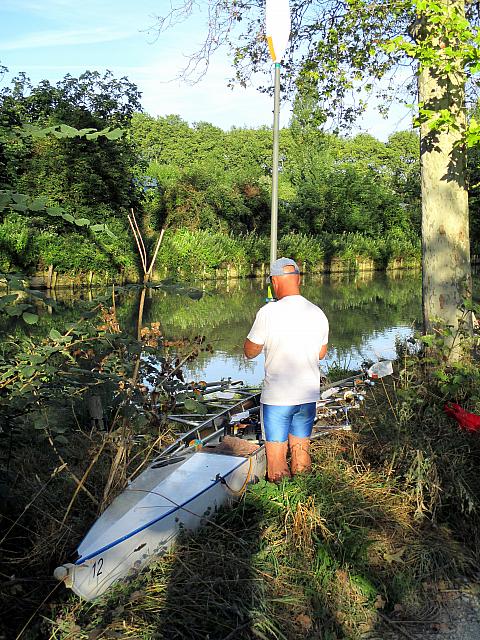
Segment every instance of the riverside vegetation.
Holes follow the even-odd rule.
[[[44,625],[53,638],[129,637],[134,638],[232,638],[291,639],[298,638],[353,639],[383,628],[410,635],[402,620],[414,620],[424,631],[436,617],[437,581],[474,572],[479,558],[478,536],[480,485],[477,472],[480,450],[479,437],[461,432],[442,415],[443,401],[454,398],[478,411],[478,369],[474,364],[453,368],[445,366],[443,336],[426,338],[419,350],[408,343],[399,345],[399,360],[392,381],[375,389],[350,435],[344,433],[314,445],[314,473],[277,486],[262,482],[251,488],[238,508],[226,510],[200,533],[182,540],[173,552],[131,584],[118,587],[96,604],[54,605]]]
[[[47,80],[34,87],[23,73],[0,91],[0,271],[42,272],[52,265],[56,272],[77,275],[94,272],[112,279],[134,280],[138,278],[137,252],[128,228],[127,213],[134,208],[147,243],[153,243],[161,227],[167,230],[156,264],[178,268],[186,275],[204,277],[229,264],[245,275],[254,266],[267,261],[271,190],[271,133],[270,128],[222,130],[203,121],[190,126],[176,115],[154,118],[141,112],[139,89],[126,78],[115,79],[113,75],[87,71],[77,78],[68,76],[53,86]],[[280,249],[303,263],[307,269],[330,269],[335,258],[342,260],[344,269],[356,269],[357,260],[371,260],[378,269],[394,265],[397,259],[402,266],[418,265],[420,253],[419,232],[420,202],[418,136],[412,132],[396,133],[385,144],[364,133],[348,139],[301,126],[294,113],[290,126],[282,130],[279,215]],[[120,132],[95,139],[94,131],[107,130]],[[110,233],[95,232],[104,224]],[[30,135],[37,128],[44,135]],[[75,131],[86,132],[80,139]]]
[[[147,244],[153,244],[161,228],[168,228],[158,262],[190,274],[208,273],[228,262],[244,270],[265,260],[268,243],[270,139],[269,129],[223,131],[204,122],[189,126],[176,116],[155,119],[141,113],[138,90],[127,79],[87,72],[78,78],[67,77],[55,86],[45,82],[34,88],[23,74],[1,93],[0,224],[0,263],[8,290],[1,297],[0,406],[2,453],[0,480],[2,631],[6,637],[75,639],[108,637],[179,638],[228,638],[355,638],[381,624],[401,624],[402,619],[428,620],[435,580],[471,572],[478,563],[478,440],[460,431],[441,413],[444,400],[460,401],[468,410],[479,411],[477,367],[469,355],[454,365],[446,365],[443,336],[427,336],[423,348],[413,354],[405,344],[391,385],[376,388],[352,432],[316,445],[314,474],[277,488],[261,483],[248,492],[238,509],[224,511],[202,536],[184,539],[171,555],[130,584],[119,586],[98,603],[85,605],[63,591],[50,578],[53,568],[73,550],[96,515],[153,452],[174,437],[164,417],[183,384],[180,364],[211,348],[203,336],[166,340],[157,321],[143,327],[139,316],[136,337],[125,331],[116,291],[77,305],[69,317],[57,318],[55,298],[32,289],[14,270],[30,275],[51,265],[59,272],[78,274],[94,271],[125,280],[139,277],[135,248],[127,227],[127,211],[135,209]],[[395,134],[384,144],[365,134],[349,139],[301,127],[295,117],[282,134],[280,247],[310,268],[339,256],[352,268],[361,256],[385,267],[398,257],[414,263],[419,257],[418,138],[411,132]],[[103,398],[104,412],[92,426],[87,408],[93,395]],[[200,299],[202,291],[164,281],[191,299]],[[472,242],[478,241],[476,197],[472,199]],[[202,410],[200,399],[188,393],[185,398],[192,410]],[[19,334],[18,319],[22,318],[28,332]],[[150,355],[162,365],[153,368]],[[145,295],[146,288],[129,290]]]
[[[336,435],[314,446],[314,473],[277,487],[262,482],[250,489],[237,508],[225,510],[198,535],[182,539],[174,551],[131,583],[119,585],[96,603],[83,603],[50,578],[53,568],[71,554],[97,513],[154,452],[175,437],[164,416],[172,401],[171,392],[183,386],[179,365],[210,346],[197,336],[176,341],[162,337],[161,327],[153,321],[143,326],[140,342],[121,329],[136,319],[133,308],[119,306],[117,296],[108,295],[78,304],[67,315],[55,317],[55,301],[45,297],[35,302],[51,308],[22,336],[12,315],[2,314],[2,331],[9,337],[2,352],[0,402],[5,457],[2,461],[1,589],[3,633],[8,637],[62,639],[123,638],[260,638],[293,640],[297,638],[355,639],[384,625],[403,628],[402,619],[428,623],[434,616],[435,581],[473,573],[479,558],[478,536],[480,488],[477,471],[480,451],[478,436],[461,432],[442,412],[444,401],[453,400],[474,411],[480,411],[478,368],[470,356],[453,366],[446,364],[444,336],[432,336],[398,345],[399,358],[393,378],[370,392],[364,411],[354,416],[353,432]],[[104,398],[103,426],[90,424],[87,408],[92,393]],[[179,298],[164,309],[174,326],[182,307]],[[475,353],[477,338],[462,337],[468,353]],[[356,287],[352,304],[361,306],[365,295]],[[192,410],[200,410],[199,397],[187,398]],[[128,287],[127,294],[141,296],[143,287]],[[183,293],[197,299],[199,290],[185,288]],[[152,366],[152,358],[161,363],[161,369]]]

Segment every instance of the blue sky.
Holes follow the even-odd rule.
[[[174,80],[176,75],[185,63],[186,56],[200,44],[203,32],[200,17],[195,17],[156,38],[149,29],[155,21],[153,16],[169,12],[170,0],[33,0],[0,0],[0,63],[8,67],[10,73],[1,80],[1,84],[8,84],[11,77],[21,71],[25,72],[35,84],[44,79],[54,83],[68,74],[77,76],[87,69],[102,72],[109,68],[117,77],[125,75],[143,91],[142,103],[145,110],[152,115],[178,114],[188,122],[207,121],[226,129],[232,126],[250,126],[271,125],[273,103],[271,98],[260,93],[253,87],[229,89],[227,85],[231,70],[227,51],[219,51],[214,57],[206,78],[194,86]],[[389,120],[384,122],[372,108],[358,125],[383,140],[394,130],[408,128],[410,121],[403,108],[394,108]],[[282,108],[281,125],[288,125],[290,104],[285,103]]]

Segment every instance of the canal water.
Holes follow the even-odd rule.
[[[302,294],[323,309],[330,322],[329,350],[326,358],[321,364],[326,374],[332,365],[347,368],[357,367],[364,360],[377,360],[383,358],[395,358],[395,342],[410,337],[421,325],[421,278],[419,273],[398,271],[393,273],[373,273],[352,275],[311,277],[303,280]],[[242,349],[244,340],[254,320],[257,310],[264,304],[267,293],[266,283],[258,279],[200,284],[204,296],[199,300],[154,290],[145,303],[145,322],[159,321],[167,338],[204,336],[214,349],[211,353],[203,352],[186,370],[187,379],[214,381],[226,377],[242,380],[247,384],[259,384],[263,377],[263,355],[249,362],[244,358]]]
[[[390,273],[377,272],[351,275],[305,277],[302,284],[302,294],[323,309],[330,322],[329,351],[321,366],[327,374],[329,367],[354,368],[364,361],[395,357],[395,342],[410,337],[421,325],[421,276],[418,272],[397,271]],[[144,304],[143,325],[158,321],[165,337],[170,340],[203,336],[212,349],[201,353],[197,359],[184,368],[186,379],[211,381],[229,377],[253,385],[259,384],[263,377],[263,355],[248,362],[243,355],[243,344],[259,308],[264,305],[267,292],[266,281],[259,279],[236,280],[196,283],[187,291],[199,300],[178,292],[178,287],[168,287],[168,291],[161,289],[148,289]],[[136,336],[140,291],[136,288],[119,294],[116,304],[118,321],[122,329]],[[73,321],[82,314],[81,299],[93,299],[101,292],[88,290],[78,291],[58,290],[53,295],[63,303],[59,311],[64,321]],[[51,327],[59,328],[59,316],[55,313],[47,318],[44,314],[35,331],[48,333]],[[106,292],[108,305],[111,298],[111,289]]]

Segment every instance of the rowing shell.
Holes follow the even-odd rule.
[[[167,552],[181,531],[193,531],[209,521],[219,508],[242,494],[248,484],[264,477],[266,470],[266,457],[261,434],[253,432],[246,439],[238,438],[235,423],[259,412],[260,394],[237,389],[233,392],[245,397],[202,422],[197,422],[198,416],[178,415],[169,418],[190,426],[190,430],[160,454],[112,503],[94,524],[78,548],[78,558],[75,563],[67,563],[57,568],[53,575],[85,600],[92,600],[102,595],[113,583],[137,574],[141,569]],[[346,410],[344,424],[325,425],[317,423],[310,438],[314,439],[340,429],[350,429]],[[338,387],[317,404],[317,417],[326,409],[343,388]],[[197,449],[191,445],[193,440],[202,446]],[[213,402],[217,409],[223,405]],[[341,383],[349,384],[350,379]]]
[[[160,456],[117,497],[90,529],[78,548],[79,557],[75,563],[67,563],[57,568],[53,575],[83,599],[90,601],[104,594],[114,582],[137,574],[144,567],[167,552],[181,531],[193,531],[209,521],[218,509],[242,494],[247,484],[264,477],[266,469],[265,448],[257,441],[245,441],[235,437],[220,438],[234,413],[248,411],[259,403],[259,394],[254,394],[205,422],[203,426],[212,432],[203,441],[203,447],[198,450],[187,446],[185,436],[168,456]]]

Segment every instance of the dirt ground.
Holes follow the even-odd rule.
[[[398,613],[398,617],[380,615],[384,623],[384,629],[381,633],[367,634],[365,640],[467,640],[480,640],[480,580],[474,582],[465,579],[452,586],[442,581],[432,589],[432,596],[428,608],[419,620],[402,620],[401,610]]]

